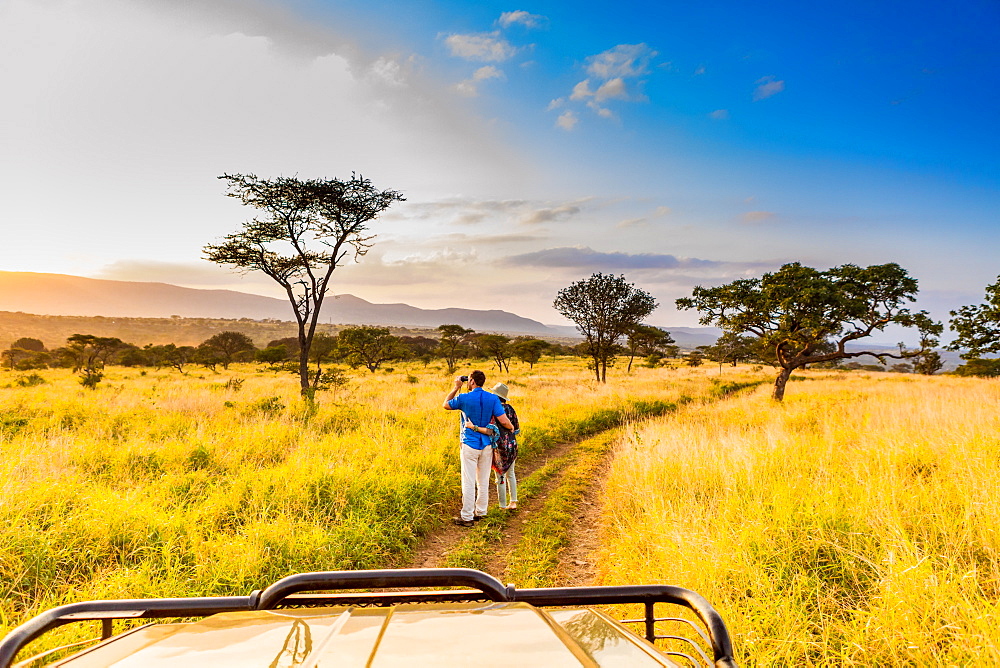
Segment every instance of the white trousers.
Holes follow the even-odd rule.
[[[461,448],[462,509],[460,515],[463,520],[473,520],[474,515],[486,515],[488,510],[489,494],[489,482],[492,463],[492,446],[487,446],[479,450],[462,443]]]

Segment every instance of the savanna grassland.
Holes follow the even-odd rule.
[[[606,488],[603,543],[598,565],[601,584],[666,581],[702,592],[722,613],[735,637],[738,660],[747,665],[1000,665],[1000,382],[993,380],[884,374],[810,374],[791,385],[783,405],[768,399],[766,387],[713,405],[692,405],[638,427],[620,441]]]
[[[738,660],[745,665],[987,665],[1000,663],[997,598],[1000,594],[1000,412],[1000,382],[968,378],[813,371],[798,374],[781,405],[769,399],[769,370],[702,368],[613,370],[607,385],[596,384],[580,360],[560,359],[489,376],[488,384],[506,381],[522,421],[522,516],[493,513],[443,556],[441,564],[479,567],[502,560],[506,580],[525,587],[561,583],[559,553],[572,541],[574,508],[586,493],[601,506],[595,584],[671,583],[700,592],[720,610],[734,635]],[[407,364],[387,373],[352,372],[348,386],[322,395],[314,408],[299,399],[296,378],[238,365],[223,373],[110,369],[96,391],[85,390],[68,370],[41,371],[44,384],[26,385],[27,373],[0,372],[0,632],[58,603],[100,598],[245,594],[294,571],[405,566],[423,539],[447,524],[459,495],[456,417],[439,407],[451,381],[441,368]],[[52,646],[93,633],[68,625],[37,644]],[[526,472],[557,448],[562,454]]]
[[[451,379],[439,368],[415,365],[385,373],[354,372],[347,387],[321,395],[313,408],[299,399],[296,378],[236,365],[224,374],[108,368],[97,390],[86,390],[69,370],[40,371],[45,383],[30,385],[31,374],[6,372],[0,375],[0,618],[6,630],[39,611],[62,602],[106,598],[245,594],[292,572],[401,565],[420,537],[448,520],[459,493],[457,416],[440,408]],[[518,368],[487,382],[506,381],[524,424],[521,453],[525,463],[554,445],[598,433],[628,421],[667,412],[690,400],[719,394],[710,370],[637,369],[627,378],[622,370],[606,385],[596,384],[580,360],[556,361]],[[71,639],[75,627],[65,627],[50,643]]]

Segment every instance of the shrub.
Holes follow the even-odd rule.
[[[282,412],[286,407],[277,396],[272,396],[260,400],[250,405],[250,412],[259,412],[269,416],[273,416]]]
[[[961,376],[992,377],[1000,377],[1000,359],[971,359],[964,364],[956,368],[954,374]]]
[[[241,390],[245,379],[231,378],[223,385],[223,389],[232,391],[237,392]]]
[[[21,376],[14,380],[14,384],[20,387],[31,387],[47,383],[46,380],[40,375],[36,373],[32,373],[32,374]]]
[[[103,372],[95,369],[84,369],[80,375],[80,384],[89,389],[94,390],[103,378]]]

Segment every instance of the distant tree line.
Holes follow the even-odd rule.
[[[300,373],[300,339],[296,336],[273,340],[259,348],[247,334],[235,331],[223,331],[195,346],[168,344],[138,346],[114,337],[75,334],[67,338],[66,345],[50,350],[38,338],[22,337],[0,353],[0,361],[7,369],[24,371],[51,368],[69,368],[80,375],[82,385],[93,388],[100,382],[105,366],[171,368],[183,373],[198,365],[214,371],[224,370],[234,363],[255,363],[277,372]],[[394,335],[388,327],[364,326],[343,328],[337,334],[315,333],[307,357],[307,377],[311,389],[326,389],[339,375],[330,365],[343,364],[355,369],[364,368],[373,373],[396,361],[416,361],[426,365],[442,359],[451,374],[462,360],[488,361],[497,369],[507,372],[513,359],[533,367],[543,355],[577,355],[575,348],[527,336],[509,337],[501,334],[476,332],[458,325],[443,325],[438,328],[441,337]]]
[[[711,361],[720,365],[757,364],[777,367],[781,394],[791,369],[804,367],[934,374],[944,366],[935,346],[942,327],[922,312],[913,313],[900,306],[916,293],[916,282],[896,265],[880,265],[862,269],[849,264],[822,272],[793,263],[760,279],[743,279],[718,288],[696,288],[693,297],[678,300],[678,307],[702,310],[702,323],[722,326],[723,334],[714,344],[695,347],[681,361],[694,367]],[[465,360],[488,364],[506,374],[515,360],[533,367],[543,355],[587,357],[598,381],[605,381],[606,369],[627,356],[629,372],[636,358],[643,358],[645,366],[654,367],[681,354],[669,332],[640,322],[656,307],[652,297],[617,277],[597,274],[560,292],[555,306],[576,322],[585,340],[573,347],[532,337],[477,332],[453,323],[437,327],[438,336],[394,335],[389,328],[372,326],[346,327],[336,334],[315,333],[307,355],[307,379],[310,389],[324,389],[337,382],[338,372],[332,365],[341,364],[376,372],[394,361],[443,362],[450,374]],[[224,330],[195,346],[168,344],[137,346],[116,338],[74,333],[63,346],[50,350],[37,338],[21,337],[0,353],[0,364],[11,370],[72,368],[86,387],[95,387],[102,379],[104,366],[171,368],[184,372],[195,365],[217,371],[237,362],[260,364],[277,372],[286,371],[301,375],[301,337],[278,338],[259,348],[247,334]],[[987,356],[1000,353],[1000,275],[995,283],[986,287],[986,302],[953,311],[950,327],[958,336],[947,348],[961,351],[966,362],[954,372],[959,375],[1000,376],[1000,359]],[[915,328],[922,334],[919,348],[909,350],[901,345],[898,352],[846,349],[843,344],[863,338],[892,323]],[[865,355],[877,358],[880,364],[866,364],[855,360]]]

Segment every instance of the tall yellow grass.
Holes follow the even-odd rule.
[[[246,365],[218,375],[193,369],[188,375],[112,368],[96,391],[85,390],[68,371],[42,371],[46,384],[22,388],[16,381],[26,374],[0,373],[0,626],[8,628],[44,608],[69,600],[246,593],[292,572],[385,566],[400,562],[419,536],[438,525],[459,493],[457,416],[440,408],[451,381],[440,368],[414,366],[376,375],[360,370],[338,394],[322,394],[314,411],[299,399],[296,378],[261,372]],[[607,385],[596,385],[578,359],[515,368],[501,377],[487,369],[490,383],[506,381],[526,428],[525,457],[579,430],[601,428],[591,417],[609,409],[626,410],[638,400],[673,401],[710,392],[711,372],[637,368],[630,377],[617,371]],[[232,377],[243,381],[238,391],[225,382]]]
[[[748,396],[714,405],[693,406],[639,428],[621,443],[606,490],[605,543],[599,566],[602,583],[667,582],[700,591],[721,610],[735,636],[740,661],[748,665],[1000,665],[1000,381],[874,374],[870,376],[818,374],[791,386],[784,404],[773,404],[765,387]]]

